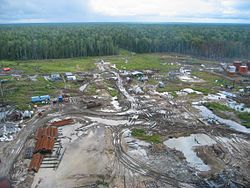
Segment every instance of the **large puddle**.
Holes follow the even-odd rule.
[[[219,122],[220,123],[230,127],[231,128],[237,131],[246,133],[250,133],[250,129],[245,127],[238,123],[234,121],[226,119],[224,119],[216,115],[210,110],[204,106],[202,106],[194,105],[195,108],[199,110],[202,117],[206,119],[213,119]]]
[[[165,145],[170,148],[175,149],[182,152],[184,155],[186,159],[186,160],[190,166],[195,168],[200,171],[209,171],[210,169],[210,167],[203,162],[196,154],[194,150],[196,148],[194,147],[203,146],[210,146],[214,144],[216,144],[216,142],[208,136],[204,134],[191,134],[190,136],[186,137],[182,137],[170,139],[165,141],[164,144]]]
[[[121,111],[122,109],[120,106],[119,101],[118,103],[118,98],[116,97],[112,97],[112,99],[111,103],[115,109],[117,111]]]
[[[216,100],[218,101],[223,100],[225,101],[227,106],[230,108],[240,112],[246,112],[250,113],[250,108],[249,108],[243,103],[239,103],[231,99],[230,98],[233,97],[237,97],[234,94],[227,92],[223,91],[216,94],[210,94],[207,96],[203,98],[205,99],[212,100]],[[229,98],[228,97],[226,96],[229,96]]]
[[[113,126],[128,124],[130,122],[127,120],[115,120],[107,119],[96,117],[85,117],[87,118],[94,122],[96,122],[102,124]]]
[[[87,88],[88,84],[89,83],[85,84],[78,89],[82,92],[85,92],[83,91]]]

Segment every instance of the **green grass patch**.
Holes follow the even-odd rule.
[[[219,86],[224,85],[222,86],[229,85],[233,85],[232,81],[226,79],[222,77],[215,75],[214,74],[202,71],[193,71],[192,74],[193,75],[202,79],[207,82],[212,86]]]
[[[147,83],[151,85],[157,85],[158,83],[155,79],[151,78],[150,77]]]
[[[14,71],[16,70],[21,71],[26,74],[35,74],[39,73],[43,74],[52,73],[76,72],[94,70],[96,67],[94,63],[94,58],[88,57],[89,58],[85,58],[65,59],[43,60],[39,60],[19,61],[0,61],[1,66],[4,67],[11,67]]]
[[[120,56],[116,57],[112,57],[107,60],[116,65],[117,68],[121,70],[157,70],[162,72],[166,72],[170,70],[178,67],[177,65],[170,65],[167,60],[163,60],[159,54],[138,54],[134,55],[131,55],[127,57],[128,61],[128,63],[125,63],[125,58]]]
[[[192,75],[204,80],[205,81],[209,82],[210,83],[215,83],[213,84],[217,83],[214,81],[218,80],[222,79],[222,78],[216,75],[213,75],[210,73],[202,71],[194,71],[193,70]]]
[[[159,87],[155,90],[161,93],[165,92],[169,92],[172,93],[178,91],[182,90],[180,89],[188,88],[189,86],[189,84],[187,83],[179,83],[171,82],[167,82],[164,88],[159,88]]]
[[[212,102],[210,103],[205,103],[204,105],[208,108],[213,111],[219,111],[217,110],[222,111],[227,111],[232,112],[233,110],[227,106],[219,103]]]
[[[210,103],[205,103],[204,106],[205,106],[209,109],[213,111],[213,113],[222,118],[226,119],[230,119],[230,116],[227,115],[226,112],[233,112],[233,110],[227,106],[219,103],[212,102]]]
[[[119,55],[121,55],[126,56],[131,55],[132,52],[129,51],[124,49],[119,49]]]
[[[161,139],[160,135],[157,134],[147,135],[145,130],[143,129],[133,129],[131,134],[132,136],[141,140],[142,140],[154,143],[155,144],[163,142],[161,140]]]
[[[206,95],[213,93],[213,92],[215,92],[208,87],[207,87],[203,86],[205,87],[197,86],[193,86],[195,87],[191,87],[191,89],[201,92]]]
[[[119,92],[115,89],[111,88],[108,88],[108,91],[111,96],[114,97],[118,96]]]
[[[28,109],[30,104],[31,104],[31,97],[33,96],[46,95],[48,94],[52,97],[56,97],[60,94],[59,90],[64,88],[64,83],[61,81],[54,82],[46,81],[43,77],[39,76],[38,75],[37,81],[31,81],[27,78],[22,78],[19,80],[11,79],[11,80],[7,82],[2,84],[3,89],[5,102],[9,103],[7,104],[15,105],[18,109],[22,109],[23,110]]]
[[[86,94],[89,95],[97,95],[97,90],[96,85],[92,84],[91,84],[87,87],[86,92]]]
[[[172,91],[171,94],[174,98],[178,97],[177,93],[174,91]]]
[[[240,120],[241,120],[243,125],[249,128],[250,128],[250,113],[246,112],[238,112],[237,115]]]
[[[248,128],[250,128],[250,122],[244,122],[241,124]]]
[[[239,112],[235,110],[228,107],[228,106],[217,103],[205,103],[204,106],[205,106],[211,110],[217,115],[223,118],[227,119],[231,119],[232,118],[224,113],[225,112],[233,112],[240,120],[242,125],[246,126],[246,127],[250,128],[250,113],[246,112]]]

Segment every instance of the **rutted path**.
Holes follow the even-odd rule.
[[[121,144],[122,143],[121,139],[123,134],[123,131],[119,131],[118,129],[113,129],[113,143],[115,150],[116,156],[123,165],[127,168],[133,172],[135,172],[141,174],[141,175],[153,178],[155,180],[160,181],[163,183],[177,187],[180,187],[180,184],[181,182],[170,177],[166,174],[163,174],[155,171],[150,168],[149,166],[142,162],[137,160],[132,157],[125,152]]]
[[[123,82],[118,72],[113,71],[109,71],[116,76],[117,80],[117,86],[119,90],[126,98],[129,101],[130,105],[130,109],[119,113],[99,112],[88,110],[82,110],[83,113],[88,113],[97,116],[118,116],[122,117],[122,116],[126,117],[130,116],[129,120],[128,121],[120,120],[121,124],[116,126],[112,125],[110,126],[107,119],[103,119],[102,117],[89,118],[93,121],[98,119],[100,124],[101,123],[108,125],[108,124],[113,133],[113,144],[115,151],[116,156],[118,159],[125,167],[133,172],[135,172],[144,176],[150,177],[154,179],[163,183],[177,187],[181,186],[179,185],[180,181],[174,179],[165,174],[160,173],[153,170],[147,165],[144,163],[135,159],[126,153],[123,149],[121,139],[123,132],[118,132],[123,128],[129,126],[133,126],[136,124],[136,120],[132,119],[135,115],[138,119],[138,114],[140,113],[139,109],[139,105],[137,100],[129,94],[123,85]],[[106,71],[104,67],[104,66],[99,65],[103,68],[99,70]]]

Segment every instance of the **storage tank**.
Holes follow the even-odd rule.
[[[239,71],[240,66],[242,66],[242,62],[240,61],[234,61],[233,65],[236,67],[236,71]]]
[[[246,66],[240,66],[239,69],[239,73],[242,74],[246,74],[248,71],[248,67]]]

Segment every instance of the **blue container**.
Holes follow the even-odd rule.
[[[50,101],[50,96],[49,95],[45,95],[43,96],[37,96],[31,97],[31,102],[33,103],[42,102],[48,100],[46,101]]]
[[[60,95],[58,98],[58,102],[63,102],[63,97]]]

